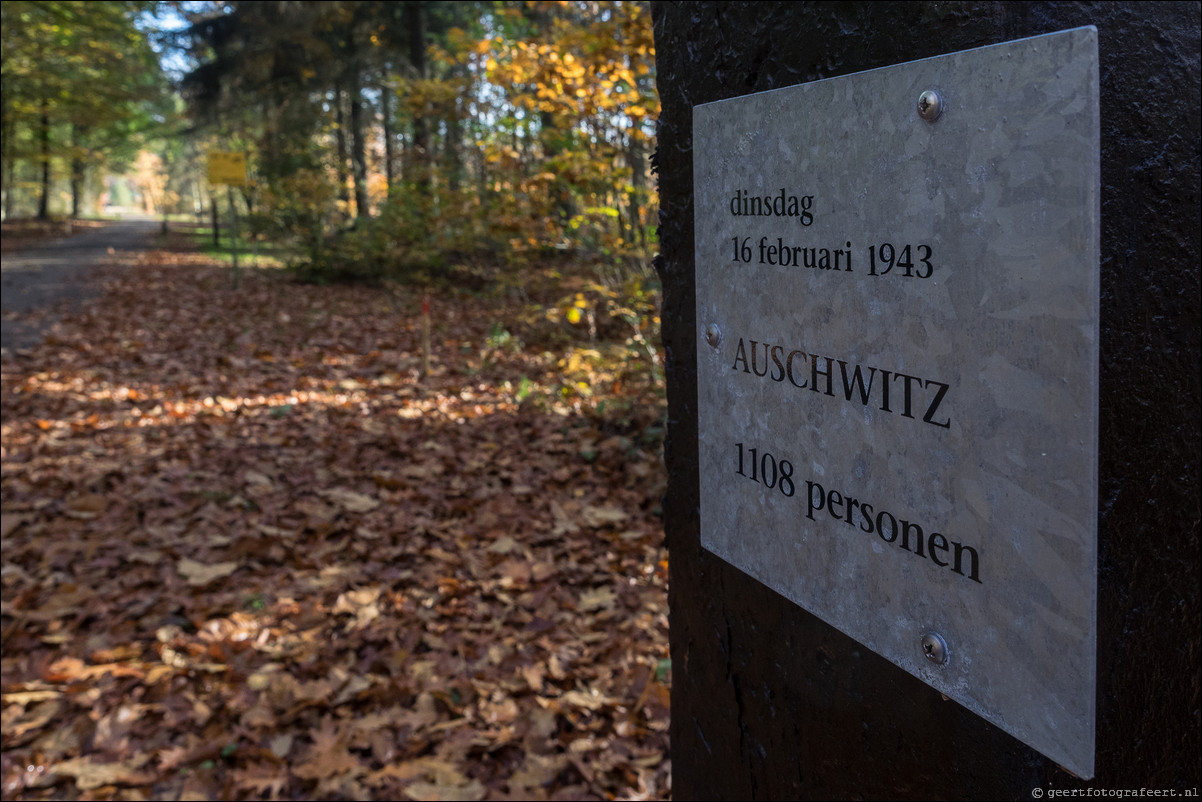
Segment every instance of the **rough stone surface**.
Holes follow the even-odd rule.
[[[1199,224],[1199,4],[918,3],[663,3],[653,6],[662,111],[657,158],[661,197],[661,273],[665,289],[663,333],[668,360],[669,398],[667,533],[671,553],[674,797],[679,799],[866,798],[1031,798],[1032,788],[1198,788],[1200,743],[1199,466]],[[1084,784],[1035,752],[699,547],[699,539],[691,127],[693,105],[1084,25],[1098,27],[1101,64],[1102,203],[1097,776]]]

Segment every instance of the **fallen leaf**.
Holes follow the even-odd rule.
[[[83,757],[57,762],[51,768],[52,774],[67,776],[74,778],[76,786],[80,791],[90,791],[108,785],[141,785],[150,783],[155,778],[152,774],[140,771],[131,761],[108,763],[97,763]]]
[[[181,576],[185,578],[189,585],[196,587],[202,587],[217,579],[228,576],[239,568],[239,562],[224,562],[208,565],[186,558],[181,558],[178,562],[176,567]]]
[[[517,541],[509,535],[503,535],[487,547],[487,551],[499,554],[506,554],[519,548]]]
[[[373,498],[347,489],[338,488],[320,492],[322,496],[338,504],[350,513],[367,513],[377,508],[380,502]]]
[[[597,588],[588,590],[581,593],[578,607],[583,613],[605,608],[613,607],[615,600],[615,594],[612,588],[606,587]]]
[[[360,768],[360,761],[348,752],[348,736],[346,731],[337,725],[331,716],[325,716],[320,729],[311,732],[313,744],[294,768],[292,772],[303,779],[322,780],[340,773]]]
[[[477,780],[472,780],[462,785],[442,785],[420,781],[412,783],[402,789],[403,793],[412,800],[427,800],[435,802],[457,802],[461,800],[467,802],[472,802],[483,799],[488,790]]]
[[[610,524],[623,522],[630,516],[624,511],[614,506],[586,506],[581,513],[581,518],[587,526],[597,528]]]
[[[66,514],[70,517],[82,520],[88,520],[95,519],[107,509],[108,503],[104,496],[97,494],[81,494],[68,499],[66,506]]]

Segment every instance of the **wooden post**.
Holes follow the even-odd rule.
[[[839,4],[697,2],[652,4],[661,112],[656,157],[661,211],[659,271],[664,287],[662,334],[667,355],[668,435],[665,452],[669,482],[663,510],[671,559],[672,743],[673,799],[1027,799],[1121,789],[1195,792],[1200,784],[1199,688],[1202,621],[1199,584],[1199,266],[1199,24],[1196,4],[850,2]],[[1101,84],[1101,253],[1096,747],[1095,778],[1085,782],[700,546],[697,347],[705,323],[695,319],[693,108],[699,104],[1087,25],[1098,28]],[[894,195],[928,189],[870,185],[865,192]],[[731,268],[731,281],[756,281],[755,272]],[[837,114],[839,109],[798,109],[797,114]]]
[[[237,214],[234,193],[232,186],[227,186],[228,198],[231,216],[231,246],[233,274],[233,289],[237,291],[240,287],[240,270],[238,258],[238,237],[239,235]]]
[[[210,212],[212,232],[213,245],[216,249],[220,247],[219,221],[216,196],[211,194],[210,197]]]

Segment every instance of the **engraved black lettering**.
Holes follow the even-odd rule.
[[[785,214],[790,217],[795,217],[799,216],[798,199],[795,195],[788,198],[788,205]],[[782,196],[783,194],[783,188],[782,190]]]
[[[818,377],[820,374],[826,376],[826,389],[825,394],[829,396],[833,396],[832,385],[832,358],[828,357],[820,357],[814,354],[810,354],[811,362],[811,390],[818,392]],[[818,366],[818,359],[826,359],[826,371],[821,371]]]
[[[749,371],[743,339],[741,337],[738,343],[735,360],[731,368],[737,370],[740,360],[743,364],[743,370],[745,373]]]
[[[731,214],[736,217],[751,216],[793,217],[799,219],[803,226],[810,226],[814,219],[812,211],[814,199],[814,195],[797,196],[789,193],[787,188],[778,188],[777,194],[752,195],[749,190],[742,188],[737,189],[729,200],[728,207]]]
[[[844,520],[849,525],[855,526],[853,520],[855,507],[859,505],[859,500],[854,498],[849,497],[847,500],[847,514]]]
[[[875,377],[876,368],[868,367],[869,376],[866,388],[860,365],[855,365],[849,380],[847,368],[849,364],[845,361],[839,360],[844,391],[845,400],[852,400],[853,389],[858,387],[860,400],[863,405],[867,406],[871,393],[873,381]]]
[[[827,505],[828,513],[836,519],[840,520],[844,501],[843,497],[838,491],[832,490],[827,495]],[[835,507],[839,508],[838,512]]]
[[[919,556],[925,556],[924,551],[923,530],[921,526],[917,524],[903,519],[899,522],[902,526],[902,538],[900,547],[906,550],[911,550],[910,545],[910,535],[911,531],[915,532],[915,545],[914,552]]]
[[[775,216],[784,216],[786,211],[786,200],[785,189],[781,188],[778,195],[772,200],[772,211]]]
[[[976,550],[971,547],[962,545],[958,542],[953,542],[952,545],[954,549],[953,560],[953,571],[959,574],[964,575],[962,568],[962,556],[963,552],[968,552],[971,556],[971,567],[968,577],[976,582],[981,583],[981,581],[978,577],[978,566],[979,556]]]
[[[766,375],[768,370],[768,351],[769,347],[767,343],[763,343],[764,347],[764,353],[763,370],[758,369],[758,365],[757,354],[758,350],[756,341],[750,341],[751,345],[751,368],[753,373],[757,376],[762,377]]]
[[[928,539],[928,550],[930,558],[935,564],[941,567],[946,567],[949,563],[940,559],[936,550],[946,553],[949,547],[946,537],[937,532],[932,532]]]
[[[859,528],[867,534],[872,534],[875,530],[873,523],[873,505],[869,504],[861,504],[861,511],[863,519]]]
[[[933,419],[934,414],[948,391],[949,385],[944,383],[927,379],[925,385],[928,389],[934,383],[938,388],[923,417],[923,421],[943,428],[950,428],[950,417],[942,423]]]
[[[785,376],[785,369],[780,358],[784,351],[784,348],[778,344],[771,347],[771,356],[776,368],[779,373],[770,377],[773,381],[782,382]]]
[[[783,243],[783,239],[778,237],[777,240],[778,263],[783,266],[792,266],[791,258],[792,254],[790,248]]]
[[[822,510],[825,504],[825,494],[824,489],[821,485],[811,481],[807,481],[807,501],[808,505],[807,516],[810,520],[814,520],[813,512]],[[817,498],[815,498],[815,490],[817,490]]]
[[[804,361],[808,357],[803,351],[794,350],[790,352],[786,361],[786,373],[791,384],[800,389],[806,388],[808,384],[804,379],[799,385],[793,375],[793,360],[795,356],[800,355]]]
[[[951,413],[943,407],[953,406],[949,400],[952,396],[950,384],[919,376],[790,348],[787,344],[777,344],[738,337],[731,368],[784,385],[786,378],[793,388],[806,389],[849,403],[878,407],[883,412],[924,422],[943,429],[950,429]],[[762,238],[763,260],[768,263],[790,266],[794,255],[788,246],[778,243],[770,244]],[[808,369],[796,365],[799,358],[802,362],[809,361]]]
[[[801,198],[802,211],[799,217],[801,224],[808,227],[813,223],[813,215],[810,211],[812,207],[814,199],[812,195],[808,195]]]
[[[918,381],[921,388],[921,378],[906,374],[894,373],[894,379],[900,378],[904,379],[903,386],[903,400],[904,406],[901,414],[905,417],[913,418],[911,412],[912,390],[912,382]]]
[[[880,538],[888,543],[893,543],[897,538],[897,520],[892,514],[883,510],[876,515],[876,527]],[[889,537],[885,536],[885,528],[883,524],[886,517],[889,521]]]
[[[947,568],[980,584],[980,556],[976,549],[962,544],[941,533],[910,519],[898,517],[886,509],[875,510],[873,505],[836,489],[829,490],[813,479],[805,481],[806,499],[806,519],[819,522],[820,528],[809,530],[827,536],[840,537],[838,532],[820,526],[828,519],[817,514],[824,511],[829,519],[844,522],[853,529],[869,535],[875,534],[885,543],[892,544],[909,553],[929,559],[936,568]],[[789,490],[781,490],[787,497],[792,495],[792,463],[785,459],[778,460],[765,452],[759,459],[760,482],[770,488],[778,479],[774,463],[781,465],[780,476],[789,476]],[[742,444],[736,444],[739,449],[740,469],[742,465]],[[756,452],[753,448],[752,455],[754,476]],[[858,522],[856,512],[857,507],[860,511]]]

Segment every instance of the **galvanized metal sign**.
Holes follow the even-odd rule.
[[[701,526],[703,546],[1080,776],[1092,777],[1094,764],[1099,250],[1099,123],[1097,35],[1083,28],[695,107],[694,122]]]

